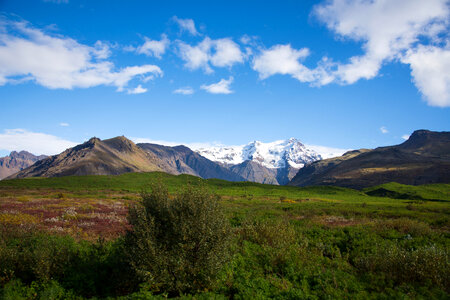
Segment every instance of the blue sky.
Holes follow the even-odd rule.
[[[308,144],[347,149],[368,148],[401,143],[412,131],[420,128],[447,132],[450,128],[450,63],[449,4],[446,0],[308,1],[155,1],[17,1],[0,1],[1,18],[0,23],[0,154],[23,149],[39,154],[54,154],[94,136],[105,138],[124,135],[137,141],[154,141],[169,144],[185,143],[193,147],[212,144],[237,145],[259,140],[266,142],[295,137]]]

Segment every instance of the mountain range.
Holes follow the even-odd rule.
[[[48,177],[74,175],[114,175],[129,172],[141,172],[160,171],[172,174],[188,174],[206,178],[217,178],[232,181],[250,181],[269,184],[287,184],[303,165],[322,158],[319,154],[312,150],[308,149],[299,141],[292,138],[288,140],[265,143],[256,141],[244,146],[202,149],[195,152],[184,146],[171,147],[147,143],[134,143],[123,136],[105,140],[101,140],[95,137],[84,143],[69,149],[58,155],[49,157],[15,174],[9,178],[37,177],[35,176]]]
[[[287,184],[304,165],[322,159],[322,156],[314,150],[308,148],[298,140],[294,138],[286,140],[281,140],[269,143],[264,143],[257,140],[246,145],[236,146],[214,147],[198,149],[197,152],[203,156],[224,166],[250,181],[269,184],[278,184],[282,185]]]
[[[174,174],[189,174],[205,178],[217,178],[232,181],[241,181],[245,179],[225,168],[203,157],[184,146],[169,147],[151,144],[136,144],[122,136],[103,140],[94,137],[84,143],[68,149],[60,154],[49,157],[39,161],[33,165],[7,178],[44,177],[55,177],[73,175],[116,175],[129,172],[146,172],[159,171]]]
[[[21,152],[12,151],[9,156],[1,157],[0,160],[0,180],[7,177],[28,167],[32,165],[39,160],[46,158],[47,156],[43,155],[37,156],[30,153],[26,151],[19,151]]]
[[[433,183],[450,183],[450,132],[436,132],[425,130],[417,130],[403,143],[399,145],[369,149],[364,149],[346,152],[343,156],[314,162],[306,166],[299,171],[289,184],[297,186],[320,185],[330,185],[354,188],[358,189],[395,181],[399,183],[414,185]]]
[[[130,172],[146,172],[159,171],[177,175],[188,174],[204,178],[216,178],[231,181],[251,181],[269,184],[287,184],[296,186],[319,185],[331,185],[349,187],[358,189],[394,181],[403,184],[450,183],[450,132],[435,132],[424,130],[418,130],[413,133],[408,140],[399,145],[349,151],[338,157],[322,159],[321,155],[305,146],[299,140],[291,139],[269,143],[253,142],[243,146],[229,147],[215,147],[194,151],[184,146],[171,147],[147,143],[135,143],[123,136],[102,140],[94,137],[84,143],[68,149],[57,155],[48,157],[42,156],[38,157],[26,152],[12,152],[10,156],[0,159],[0,166],[4,176],[17,172],[6,178],[45,177],[53,177],[73,175],[115,175]]]

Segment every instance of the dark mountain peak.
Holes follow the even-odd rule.
[[[16,151],[12,151],[9,156],[12,158],[16,158],[19,157],[19,153]]]
[[[426,130],[415,130],[409,138],[405,143],[410,142],[408,143],[422,144],[427,142],[431,142],[444,139],[448,141],[450,140],[450,132],[437,132]]]
[[[415,130],[408,140],[396,147],[405,151],[416,151],[422,152],[427,155],[439,155],[450,156],[450,132],[437,132],[426,130]]]
[[[23,150],[19,152],[15,151],[12,151],[9,156],[12,159],[33,160],[38,160],[46,157],[47,156],[43,155],[38,156],[31,153]]]
[[[194,152],[191,149],[183,145],[180,145],[172,147],[178,151],[183,152]]]
[[[103,140],[103,144],[104,143],[118,151],[137,151],[138,148],[135,143],[123,136],[117,136],[119,137],[110,138],[112,139]]]
[[[32,165],[36,162],[45,158],[45,155],[36,156],[26,151],[22,151],[18,152],[16,151],[12,151],[9,156],[4,157],[0,158],[0,179],[7,177],[28,167]]]
[[[435,132],[427,130],[416,130],[408,140],[399,145],[382,147],[371,150],[363,150],[349,151],[342,156],[312,163],[301,169],[289,184],[298,186],[315,185],[332,185],[356,188],[362,188],[377,185],[394,181],[403,184],[409,184],[450,183],[450,132]]]
[[[208,159],[193,151],[189,148],[183,145],[176,146],[172,147],[148,143],[140,143],[136,145],[144,150],[157,156],[163,159],[166,166],[165,169],[171,171],[171,173],[178,174],[183,173],[202,177],[203,178],[215,178],[233,181],[244,181],[244,178],[234,173],[230,170]]]
[[[100,139],[96,137],[93,137],[89,139],[86,143],[91,144],[95,144],[102,141],[100,140],[102,139]]]

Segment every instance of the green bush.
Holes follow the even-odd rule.
[[[151,193],[142,193],[142,202],[130,207],[128,220],[131,226],[125,237],[125,246],[131,265],[136,272],[146,283],[150,290],[157,292],[166,292],[170,295],[175,295],[206,290],[212,287],[219,271],[228,257],[228,246],[230,234],[229,222],[225,217],[216,196],[212,195],[203,188],[188,186],[173,199],[170,199],[167,188],[160,183],[152,186]]]
[[[24,227],[13,226],[6,228],[4,227],[0,228],[0,284],[4,284],[14,278],[18,278],[27,283],[37,280],[44,281],[63,276],[64,270],[76,253],[78,245],[72,238],[66,237],[54,236],[40,232],[31,227]]]
[[[450,291],[450,261],[448,251],[435,246],[429,246],[421,247],[415,250],[403,249],[395,245],[381,247],[373,254],[356,260],[356,265],[362,272],[381,273],[388,278],[399,284],[405,283],[410,284],[414,282],[424,285],[433,286],[437,286],[445,290]]]

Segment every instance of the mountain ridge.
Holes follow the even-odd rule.
[[[430,183],[450,183],[450,132],[436,132],[425,130],[416,130],[407,141],[399,145],[357,150],[346,152],[343,156],[324,160],[312,163],[301,169],[289,184],[296,186],[319,185],[333,185],[360,189],[371,186],[392,182],[414,185]]]
[[[278,140],[273,142],[265,143],[258,141],[254,141],[245,145],[237,146],[214,147],[197,149],[197,153],[211,160],[221,164],[250,181],[261,183],[280,184],[287,184],[303,166],[314,161],[322,159],[321,155],[315,151],[308,148],[298,140],[294,138],[284,140]]]
[[[8,177],[7,179],[31,177],[55,177],[73,175],[117,175],[130,172],[145,172],[160,171],[175,175],[182,174],[188,174],[206,178],[215,178],[233,181],[241,181],[245,179],[225,168],[203,157],[184,146],[171,147],[152,144],[136,144],[122,135],[114,138],[102,140],[94,137],[83,143],[68,149],[59,154],[44,159]]]
[[[32,165],[36,162],[47,157],[46,155],[35,155],[31,153],[26,151],[22,151],[18,152],[13,150],[10,155],[0,158],[0,180],[20,171]]]

